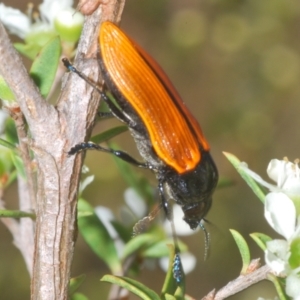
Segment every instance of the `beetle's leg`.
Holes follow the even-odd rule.
[[[161,201],[163,209],[168,220],[170,221],[172,220],[171,211],[170,212],[168,201],[166,199],[164,192],[164,180],[159,180],[159,183],[158,188],[159,194]]]
[[[165,212],[166,216],[170,223],[174,245],[175,250],[175,254],[173,262],[173,276],[177,283],[178,283],[179,285],[182,280],[183,275],[183,271],[180,256],[180,249],[179,249],[177,237],[174,222],[173,215],[172,211],[171,211],[167,200],[164,193],[164,180],[160,180],[159,183],[158,190],[159,188],[159,193],[161,200],[162,206]]]
[[[125,123],[130,127],[133,127],[134,125],[132,121],[121,111],[107,95],[106,93],[97,89],[97,90],[100,94],[102,98],[105,102],[109,108],[112,114],[121,121]]]
[[[81,143],[76,145],[70,149],[68,153],[69,155],[73,155],[83,150],[96,150],[108,153],[110,153],[123,160],[138,167],[143,168],[149,168],[148,164],[140,162],[135,159],[125,152],[123,151],[115,150],[108,148],[106,148],[92,142],[84,142],[86,143]]]
[[[113,118],[115,117],[112,112],[104,112],[98,111],[98,112],[97,114],[100,119],[106,119]]]
[[[64,58],[62,60],[65,66],[69,71],[74,73],[76,74],[84,80],[98,92],[107,104],[113,115],[129,126],[133,126],[132,121],[126,116],[123,113],[110,99],[106,94],[106,93],[99,88],[99,86],[93,82],[85,75],[74,67],[69,61],[68,59]]]

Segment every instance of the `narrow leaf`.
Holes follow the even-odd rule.
[[[154,202],[154,196],[153,187],[150,185],[148,180],[143,177],[140,176],[136,170],[138,169],[133,167],[128,164],[130,163],[125,162],[118,158],[114,157],[114,159],[122,175],[126,181],[130,186],[134,188],[139,195],[146,200],[147,204],[152,205]],[[118,145],[111,143],[109,145],[114,149],[118,149]]]
[[[28,218],[35,219],[35,214],[33,213],[26,212],[22,211],[12,210],[0,210],[0,218],[18,218],[16,219],[23,218]]]
[[[7,84],[2,76],[0,76],[0,99],[8,101],[14,101],[15,99],[15,97],[13,93]]]
[[[0,138],[0,145],[1,145],[7,148],[12,149],[16,149],[16,146],[5,140]]]
[[[123,259],[124,259],[141,249],[143,247],[152,243],[156,243],[154,242],[158,240],[157,239],[153,234],[142,234],[140,235],[139,235],[130,240],[125,246],[123,252]]]
[[[266,249],[266,244],[267,242],[272,240],[272,238],[262,233],[254,233],[250,234],[250,236],[257,244],[264,252]]]
[[[160,258],[169,255],[169,250],[167,246],[168,244],[172,244],[173,242],[173,240],[165,240],[164,238],[164,240],[154,243],[153,243],[148,247],[141,252],[143,253],[141,253],[143,257],[156,258]],[[186,244],[184,244],[181,240],[177,240],[179,249],[180,249],[180,252],[186,252],[188,248]]]
[[[261,201],[263,204],[265,200],[265,195],[262,189],[261,188],[254,179],[245,172],[243,168],[241,168],[241,163],[238,159],[238,158],[233,155],[229,153],[223,152],[223,153],[230,162],[236,169],[244,180],[245,180],[248,185],[256,195]]]
[[[272,274],[268,274],[268,279],[273,283],[276,290],[278,296],[280,300],[291,300],[291,298],[288,298],[285,294],[284,290],[281,284],[280,283],[279,278]]]
[[[14,46],[18,52],[25,56],[31,60],[33,60],[38,53],[41,48],[41,46],[36,44],[20,43],[14,43]]]
[[[241,274],[246,274],[250,261],[250,253],[249,248],[245,240],[240,233],[232,229],[230,229],[230,231],[237,245],[242,258],[242,262],[243,266],[242,267]]]
[[[25,180],[26,176],[24,168],[24,164],[21,158],[15,153],[11,151],[11,155],[12,161],[17,170],[18,174],[24,178]]]
[[[234,184],[235,184],[233,180],[229,178],[221,177],[218,182],[217,187],[218,191],[220,188],[224,188],[234,186]]]
[[[5,140],[13,145],[14,145],[19,143],[18,136],[15,123],[12,118],[7,118],[5,122]]]
[[[107,264],[113,274],[120,273],[122,269],[120,261],[118,257],[117,251],[115,247],[114,240],[110,236],[105,226],[104,225],[94,212],[93,208],[84,200],[80,199],[78,203],[78,224],[79,230],[83,237],[87,243],[96,254]]]
[[[61,43],[59,37],[56,37],[52,39],[43,47],[38,55],[35,59],[33,63],[30,71],[30,75],[40,90],[41,95],[45,98],[49,93],[55,78],[56,73],[61,53]]]
[[[76,293],[72,295],[71,300],[88,300],[89,298],[83,294],[81,293]]]
[[[176,300],[175,296],[169,294],[165,294],[164,297],[165,300]]]
[[[147,300],[161,300],[160,296],[157,294],[155,292],[139,282],[136,281],[127,277],[122,277],[110,275],[106,275],[100,280],[103,281],[109,282],[115,284],[129,291],[138,296],[142,299]]]
[[[86,275],[84,274],[81,275],[70,279],[69,288],[69,296],[72,296],[75,292],[81,285],[85,280],[86,279]]]
[[[126,126],[117,126],[119,127],[115,127],[108,130],[92,137],[91,140],[93,142],[97,144],[99,144],[112,138],[122,133],[127,131],[128,129],[128,127]]]
[[[118,235],[124,243],[126,243],[132,239],[132,228],[129,229],[121,223],[115,220],[113,220],[112,219],[111,224],[114,228],[116,231]]]

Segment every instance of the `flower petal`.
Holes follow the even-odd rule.
[[[256,173],[252,171],[252,170],[248,168],[248,166],[245,162],[241,162],[240,164],[240,168],[242,168],[244,172],[245,172],[250,176],[257,182],[263,186],[267,188],[271,191],[280,191],[277,186],[274,185],[269,183],[266,181],[260,176]]]
[[[276,159],[272,159],[269,164],[267,168],[267,173],[269,177],[277,183],[280,179],[281,177],[282,179],[282,174],[284,170],[284,163],[285,165],[286,161],[284,161]]]
[[[288,296],[292,297],[292,299],[296,300],[300,300],[300,277],[295,274],[290,274],[286,279],[286,292]]]
[[[99,206],[95,207],[95,212],[98,217],[102,222],[106,228],[111,238],[114,239],[114,243],[119,257],[121,257],[124,248],[124,244],[122,240],[120,239],[118,234],[117,232],[111,223],[111,222],[115,220],[114,214],[113,213],[109,208],[102,206]]]
[[[299,168],[297,163],[293,163],[286,160],[281,160],[273,159],[269,164],[267,170],[267,172],[270,178],[277,182],[277,186],[283,190],[288,194],[295,195],[299,195],[300,193],[300,183]]]
[[[30,19],[23,13],[20,10],[16,9],[6,6],[2,3],[0,3],[0,20],[11,33],[16,35],[23,39],[24,39],[27,34],[30,31],[31,23]]]
[[[184,214],[180,205],[174,204],[173,207],[173,217],[176,234],[180,236],[187,236],[191,235],[195,233],[200,229],[198,228],[195,230],[191,230],[188,224],[183,220]],[[164,228],[166,232],[169,236],[172,236],[172,228],[171,228],[169,220],[166,219],[164,223]]]
[[[53,23],[55,18],[59,12],[66,9],[71,8],[73,4],[73,0],[44,0],[42,4],[39,7],[40,12],[43,20],[49,22],[53,27]]]
[[[273,229],[287,239],[289,239],[293,234],[295,230],[296,216],[296,210],[293,202],[288,196],[283,193],[277,193],[273,192],[266,195],[265,206],[265,217]]]
[[[283,240],[274,240],[267,242],[267,249],[265,252],[265,260],[268,266],[278,275],[282,275],[286,273],[287,271],[288,249],[288,245],[287,241]]]
[[[124,200],[127,205],[138,219],[139,219],[145,216],[147,212],[147,207],[145,202],[143,198],[132,188],[127,188],[124,193]]]

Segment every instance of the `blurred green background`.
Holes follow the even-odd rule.
[[[296,0],[180,0],[128,0],[123,15],[121,27],[135,40],[152,54],[165,70],[188,106],[199,121],[211,147],[211,151],[219,170],[220,176],[235,181],[233,186],[217,190],[214,196],[213,206],[207,217],[211,225],[207,225],[211,238],[210,257],[203,262],[204,236],[200,233],[181,239],[188,244],[191,252],[198,258],[197,267],[187,278],[187,292],[198,300],[214,288],[218,289],[238,276],[241,268],[241,261],[229,229],[234,228],[243,234],[251,248],[252,258],[263,257],[263,253],[248,236],[252,232],[260,231],[275,237],[275,233],[268,227],[263,216],[263,206],[241,179],[222,154],[222,150],[230,152],[249,164],[250,168],[267,179],[266,169],[270,159],[287,157],[291,160],[299,158],[297,130],[300,126],[299,112],[300,108],[300,41],[300,2]],[[111,157],[101,153],[89,152],[85,163],[96,176],[95,181],[86,189],[83,196],[95,206],[100,204],[109,207],[117,214],[123,202],[123,193],[127,187]],[[29,278],[20,254],[13,245],[11,235],[0,222],[0,299],[29,299]],[[104,294],[109,290],[109,285],[98,281],[108,270],[89,249],[79,235],[73,266],[73,277],[85,272],[87,279],[80,290],[92,299],[105,299]],[[270,282],[263,282],[230,299],[255,299],[259,296],[274,298],[275,292]],[[138,280],[159,292],[165,274],[158,268],[154,270],[143,269]],[[123,149],[139,157],[132,139],[127,132],[116,139]],[[16,202],[16,184],[4,195],[8,207],[13,207]],[[5,4],[26,10],[26,2],[9,0]],[[114,121],[101,123],[101,131],[119,123]],[[143,172],[155,186],[155,178],[148,172]],[[100,132],[98,124],[94,133]]]

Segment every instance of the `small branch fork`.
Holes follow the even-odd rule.
[[[20,210],[36,211],[36,223],[28,218],[20,220],[3,219],[13,236],[15,243],[20,250],[25,259],[28,270],[32,276],[31,293],[31,299],[52,300],[68,299],[68,287],[70,276],[70,270],[77,233],[76,228],[76,221],[77,193],[82,163],[82,155],[69,157],[67,153],[72,146],[89,138],[99,103],[99,96],[93,89],[77,76],[69,75],[64,84],[62,92],[55,107],[43,99],[27,72],[20,57],[13,47],[2,24],[0,22],[0,73],[14,93],[17,103],[11,112],[18,128],[20,154],[24,162],[27,175],[27,182],[19,178]],[[98,30],[101,22],[108,20],[118,23],[126,0],[107,0],[90,16],[86,17],[76,57],[74,62],[93,82],[100,82],[99,71],[96,59],[96,49]],[[37,170],[36,174],[32,172],[32,163],[29,153],[29,149],[33,151]],[[24,117],[30,131],[30,139],[25,128]]]

